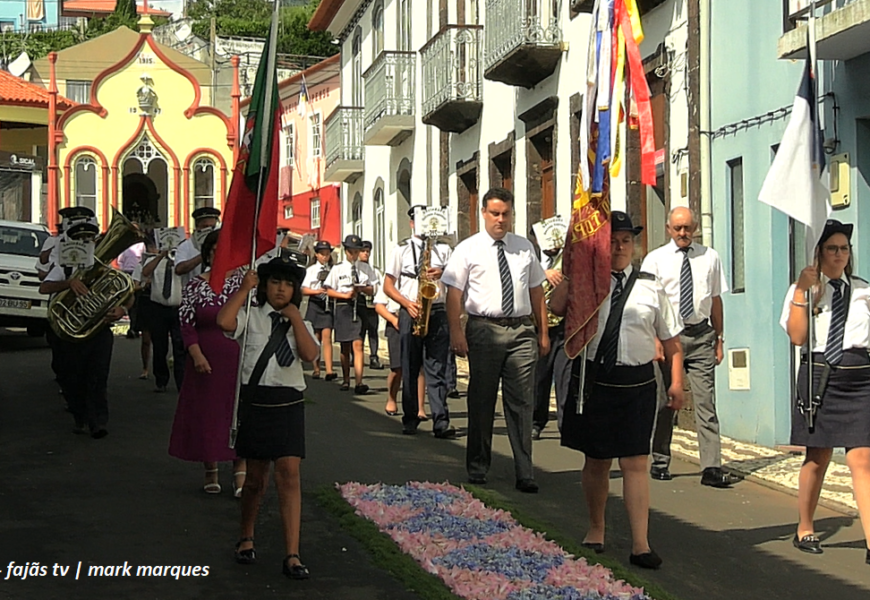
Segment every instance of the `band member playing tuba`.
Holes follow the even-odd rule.
[[[108,408],[107,395],[107,384],[113,348],[113,335],[109,325],[127,314],[127,309],[132,302],[132,295],[125,295],[122,305],[107,305],[100,310],[99,322],[89,328],[87,335],[77,340],[74,332],[65,330],[66,326],[55,319],[52,323],[54,331],[52,347],[62,371],[59,377],[64,395],[74,419],[73,434],[90,434],[93,439],[100,439],[107,435]],[[66,296],[71,293],[73,304],[82,298],[91,296],[88,307],[96,306],[100,299],[96,291],[92,292],[82,278],[82,271],[71,265],[65,265],[66,260],[62,249],[57,255],[58,263],[54,263],[39,288],[40,293],[52,295],[55,301],[57,295]],[[64,220],[64,235],[59,243],[63,245],[65,241],[79,241],[91,246],[100,231],[93,211],[85,207],[72,207],[59,211]],[[91,288],[100,287],[101,278],[91,282]]]
[[[440,281],[441,275],[450,257],[450,247],[441,243],[432,243],[428,261],[424,261],[426,242],[417,234],[395,248],[387,265],[384,281],[384,293],[400,305],[399,323],[402,363],[402,391],[403,433],[409,435],[415,434],[421,420],[418,410],[418,391],[417,382],[421,367],[424,371],[433,423],[433,432],[436,438],[455,438],[456,430],[450,426],[447,399],[448,392],[447,369],[449,357],[449,333],[445,306],[446,294]],[[421,279],[437,283],[438,293],[432,302],[425,336],[414,335],[414,330],[421,313],[421,307],[418,301],[418,289]],[[413,206],[408,213],[411,218],[411,227],[414,228],[414,214],[418,206]]]
[[[316,263],[307,268],[305,278],[302,284],[302,294],[308,297],[308,305],[305,320],[310,322],[317,338],[321,345],[321,351],[326,371],[325,380],[330,381],[336,379],[337,375],[333,371],[332,343],[333,319],[333,312],[330,308],[330,301],[323,286],[333,266],[332,247],[328,241],[318,241],[314,246]],[[318,380],[321,376],[320,357],[313,362],[313,378]]]

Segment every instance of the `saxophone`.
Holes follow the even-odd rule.
[[[417,303],[419,307],[419,311],[413,327],[413,335],[421,337],[426,337],[428,330],[428,324],[432,306],[434,300],[438,294],[438,288],[436,282],[428,277],[428,271],[430,267],[432,249],[435,241],[434,237],[430,236],[425,238],[424,247],[418,275],[418,294]]]
[[[545,300],[548,308],[548,324],[549,328],[553,328],[559,325],[562,321],[564,317],[560,317],[554,314],[549,308],[551,297],[555,288],[545,279],[543,283],[544,293]],[[560,250],[550,269],[562,270],[562,262],[563,250]]]
[[[69,288],[55,295],[48,304],[48,318],[53,329],[58,336],[68,341],[84,341],[95,335],[105,324],[103,320],[107,312],[126,303],[133,296],[133,282],[129,275],[110,267],[109,263],[128,247],[145,238],[138,228],[119,212],[113,209],[113,218],[107,230],[98,243],[94,251],[94,264],[91,268],[77,270],[71,277],[81,281],[89,288],[89,293],[83,296],[78,296]]]

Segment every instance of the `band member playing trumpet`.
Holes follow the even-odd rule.
[[[329,307],[331,303],[323,286],[333,266],[332,247],[328,241],[319,241],[314,245],[315,257],[317,262],[307,268],[305,278],[302,284],[302,294],[308,297],[308,305],[305,320],[311,323],[316,337],[321,345],[321,352],[326,370],[325,381],[335,380],[338,376],[333,372],[332,335],[334,320],[333,310]],[[312,377],[318,380],[321,375],[320,356],[313,363],[314,367]]]
[[[106,429],[108,418],[107,382],[110,368],[114,338],[109,324],[127,315],[127,308],[132,302],[132,297],[125,306],[111,306],[102,318],[102,323],[93,334],[83,340],[75,340],[52,333],[52,347],[61,370],[58,377],[74,421],[73,434],[90,434],[93,439],[103,438],[109,433]],[[63,240],[80,241],[91,245],[100,231],[93,211],[84,207],[76,207],[60,211],[65,220]],[[76,268],[56,263],[51,268],[39,288],[40,293],[54,295],[70,290],[77,298],[90,295],[89,287],[79,278]],[[58,252],[58,260],[62,262]]]
[[[448,385],[447,376],[450,342],[445,304],[446,294],[440,280],[451,253],[450,247],[440,243],[428,243],[416,234],[394,249],[385,274],[384,293],[401,306],[399,313],[399,329],[401,344],[403,434],[415,435],[421,419],[418,410],[418,377],[422,366],[424,370],[435,437],[444,439],[455,437],[457,431],[450,425],[447,404]],[[436,296],[430,299],[431,307],[427,322],[423,323],[419,290],[422,281],[435,286]],[[413,230],[415,209],[419,206],[413,206],[408,212]],[[421,335],[421,326],[425,333]]]

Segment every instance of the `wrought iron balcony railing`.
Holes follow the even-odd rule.
[[[325,122],[325,169],[329,170],[337,161],[362,161],[364,157],[363,134],[363,107],[350,107],[340,106],[335,109]]]
[[[483,27],[478,25],[448,25],[439,32],[420,50],[423,76],[422,101],[423,121],[447,131],[462,132],[479,119],[482,98],[482,75],[481,68]]]
[[[380,119],[391,117],[413,117],[415,101],[415,81],[416,53],[399,51],[383,51],[363,75],[365,83],[365,108],[364,127],[367,135],[375,126]]]
[[[562,34],[559,21],[560,2],[556,0],[486,0],[485,76],[489,79],[530,87],[551,74],[555,68],[561,51]],[[541,76],[534,72],[518,73],[517,71],[539,71]]]

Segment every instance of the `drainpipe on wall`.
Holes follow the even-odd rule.
[[[700,151],[701,173],[701,226],[702,244],[711,247],[713,240],[712,183],[711,185],[712,173],[711,139],[710,135],[711,125],[710,63],[711,59],[711,0],[700,0],[700,63],[699,67],[700,81]]]
[[[56,123],[57,101],[58,91],[56,77],[56,67],[57,55],[54,51],[48,55],[50,66],[50,73],[48,113],[48,194],[46,212],[47,225],[52,233],[57,233],[58,197],[58,176],[57,153]]]

